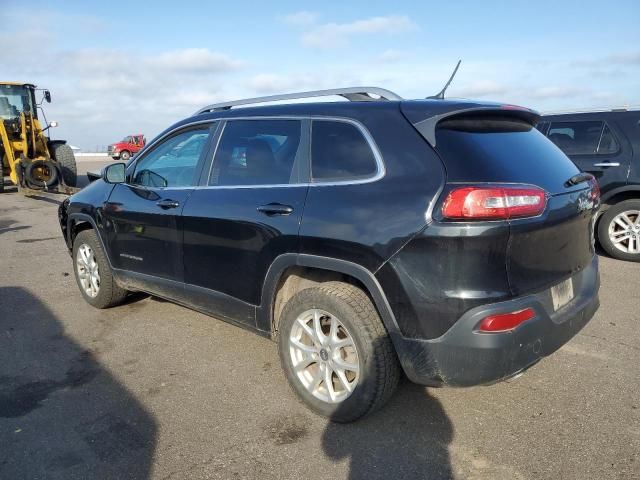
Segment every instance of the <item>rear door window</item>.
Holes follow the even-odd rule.
[[[311,156],[312,166],[312,178],[314,182],[343,181],[367,179],[376,175],[378,171],[378,166],[375,155],[371,146],[358,127],[347,122],[324,120],[313,120],[312,125]]]
[[[209,181],[210,186],[277,185],[293,184],[308,181],[300,177],[303,158],[301,146],[302,121],[298,120],[229,120],[226,124],[215,155]]]
[[[600,153],[605,154],[615,153],[618,149],[618,145],[609,127],[602,121],[576,121],[572,122],[552,122],[548,131],[547,135],[549,139],[568,155],[592,155]]]

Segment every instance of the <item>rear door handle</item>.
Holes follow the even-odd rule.
[[[162,208],[163,209],[170,209],[179,207],[179,202],[169,199],[164,199],[157,202],[156,205]]]
[[[598,162],[600,163],[596,163],[592,166],[599,167],[619,167],[621,163],[617,162]]]
[[[293,211],[293,207],[287,205],[276,203],[271,203],[257,207],[258,211],[267,215],[267,216],[284,215],[290,215]]]

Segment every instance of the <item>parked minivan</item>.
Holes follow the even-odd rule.
[[[537,128],[557,145],[581,170],[593,174],[597,180],[602,193],[602,204],[596,230],[597,239],[605,251],[615,258],[632,261],[640,261],[640,109],[615,109],[614,110],[556,114],[543,116]]]
[[[594,253],[593,220],[599,205],[598,185],[535,128],[539,114],[524,107],[471,101],[433,100],[408,101],[385,89],[359,87],[236,101],[208,106],[165,130],[128,163],[110,164],[99,179],[61,204],[59,222],[73,260],[76,279],[84,300],[99,309],[119,305],[131,290],[156,295],[254,331],[277,341],[283,370],[294,392],[314,411],[340,422],[353,421],[381,407],[390,398],[403,372],[411,381],[430,386],[467,386],[494,383],[517,375],[560,347],[584,327],[598,309],[599,265]],[[246,104],[339,94],[349,102],[304,103],[236,108]],[[251,361],[251,351],[238,361]]]

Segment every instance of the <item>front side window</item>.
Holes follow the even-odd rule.
[[[585,155],[601,153],[610,153],[605,151],[612,148],[614,143],[614,152],[617,151],[617,144],[610,131],[602,121],[578,121],[576,122],[552,122],[549,129],[547,136],[552,141],[567,155]],[[601,139],[606,131],[608,136],[603,147],[604,149],[598,147],[602,144]]]
[[[210,186],[272,185],[294,184],[305,180],[299,178],[299,161],[302,125],[301,120],[229,120],[226,124],[216,152],[209,180]]]
[[[312,176],[314,182],[341,181],[364,179],[371,177],[377,173],[377,162],[371,147],[361,132],[355,125],[345,122],[325,120],[313,120],[312,125]]]
[[[196,181],[195,175],[197,166],[209,136],[209,126],[183,131],[163,141],[141,159],[136,165],[132,183],[141,186],[162,188],[167,187],[182,187],[194,185]]]

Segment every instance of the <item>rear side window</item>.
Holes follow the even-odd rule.
[[[342,181],[364,179],[374,176],[377,172],[377,162],[371,147],[359,129],[351,123],[336,121],[314,120],[312,124],[312,141],[311,145],[312,167],[313,182]]]
[[[548,138],[568,155],[591,155],[601,153],[615,153],[618,149],[618,145],[609,128],[603,121],[579,121],[575,122],[552,122],[547,134]]]
[[[442,121],[438,126],[436,137],[436,148],[446,166],[448,182],[489,182],[520,183],[536,185],[551,193],[559,193],[565,191],[564,183],[571,177],[579,172],[574,163],[535,128],[526,122],[516,119],[497,116],[471,116]]]
[[[301,135],[301,122],[297,120],[229,120],[226,124],[216,152],[208,185],[217,186],[263,185],[277,185],[297,183],[304,180],[299,178],[299,156]]]

